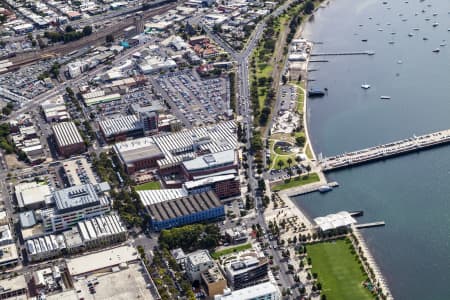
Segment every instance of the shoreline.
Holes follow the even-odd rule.
[[[352,235],[362,249],[360,255],[366,258],[364,261],[361,256],[360,260],[363,265],[367,264],[367,268],[365,268],[365,272],[369,278],[374,278],[371,281],[374,286],[378,286],[381,290],[381,293],[387,297],[384,299],[394,299],[390,290],[389,285],[379,268],[377,263],[373,257],[360,231],[353,226],[352,227]],[[283,200],[286,206],[282,208],[288,208],[292,215],[297,216],[306,226],[308,230],[312,232],[315,228],[312,217],[307,215],[298,203],[291,198],[295,196],[295,187],[278,192],[279,197]],[[310,134],[308,128],[307,116],[308,100],[307,92],[308,88],[308,82],[307,77],[308,73],[309,61],[311,56],[309,55],[305,64],[305,71],[304,82],[305,80],[304,88],[300,86],[299,88],[303,89],[303,123],[306,141],[303,151],[305,154],[308,145],[313,158],[309,161],[317,161],[317,157],[311,142]],[[307,22],[313,17],[314,13],[322,6],[318,6],[310,16],[302,22],[294,36],[295,39],[301,37]],[[315,170],[321,179],[319,183],[323,183],[327,184],[327,178],[320,168]],[[314,43],[311,42],[311,54]],[[372,269],[373,275],[368,271]],[[312,184],[302,186],[305,187],[312,185]]]

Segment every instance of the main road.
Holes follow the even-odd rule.
[[[246,148],[251,152],[251,142],[253,127],[253,121],[252,119],[253,113],[250,106],[250,92],[249,59],[260,40],[266,26],[267,19],[272,16],[276,17],[283,13],[293,0],[288,0],[260,22],[256,27],[243,50],[239,53],[232,49],[229,45],[210,30],[205,30],[208,35],[217,43],[230,53],[230,54],[236,61],[237,65],[238,85],[238,104],[236,108],[237,115],[241,116],[244,124],[246,143]],[[248,160],[249,193],[255,197],[255,207],[257,214],[257,219],[258,223],[266,233],[269,230],[264,215],[264,210],[261,197],[257,196],[256,192],[258,185],[254,168],[253,158],[251,154]],[[283,263],[283,259],[280,255],[278,251],[274,249],[276,245],[276,241],[270,241],[271,254],[273,258],[273,264],[280,267],[280,279],[282,287],[286,288],[290,288],[295,285],[293,278],[289,274],[287,264]],[[299,293],[297,289],[290,289],[294,298],[300,297]]]

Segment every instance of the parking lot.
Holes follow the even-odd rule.
[[[28,99],[31,99],[44,92],[51,88],[48,86],[43,81],[38,79],[39,75],[43,74],[43,73],[48,71],[56,60],[51,59],[49,60],[43,60],[37,63],[30,66],[25,66],[14,72],[4,74],[0,75],[0,87],[1,87],[15,94],[19,95]]]
[[[229,107],[229,99],[227,86],[227,82],[225,78],[218,78],[202,80],[195,71],[181,71],[163,75],[153,78],[153,82],[156,90],[166,101],[170,105],[172,113],[178,117],[187,127],[201,126],[215,123],[226,118],[226,114]]]
[[[294,109],[296,105],[297,99],[297,92],[295,87],[290,85],[284,85],[282,86],[281,87],[281,94],[280,111],[290,111]]]

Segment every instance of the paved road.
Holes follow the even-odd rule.
[[[259,23],[250,37],[246,47],[238,54],[232,48],[230,54],[236,59],[238,67],[238,99],[239,103],[237,112],[243,119],[245,134],[247,141],[246,145],[247,149],[251,149],[250,141],[252,136],[253,125],[252,116],[252,111],[250,107],[250,83],[248,61],[250,57],[262,36],[264,30],[266,26],[267,17]],[[268,232],[268,226],[265,219],[262,207],[262,202],[260,197],[256,197],[256,191],[258,184],[255,176],[253,158],[249,157],[248,161],[249,193],[255,197],[255,206],[257,214],[257,221],[265,232]],[[280,267],[280,282],[283,288],[292,287],[295,283],[291,275],[287,274],[287,264],[282,262],[283,260],[279,252],[273,249],[276,245],[276,241],[270,241],[272,255],[273,257],[273,264]],[[275,17],[279,15],[289,6],[292,1],[288,0],[281,6],[276,9],[271,15]],[[292,289],[293,299],[300,296],[297,289]],[[206,30],[206,32],[217,42],[216,37]]]

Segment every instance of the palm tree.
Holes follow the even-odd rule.
[[[279,160],[277,163],[277,164],[280,170],[284,165],[284,161],[283,160]]]
[[[290,156],[287,160],[287,162],[289,166],[290,169],[290,165],[291,165],[293,161],[291,157]]]

